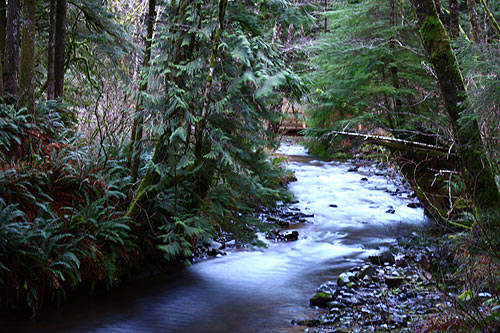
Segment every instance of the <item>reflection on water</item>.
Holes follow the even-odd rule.
[[[298,201],[294,206],[309,214],[314,214],[309,223],[296,226],[300,234],[298,241],[287,243],[268,243],[268,248],[258,251],[243,251],[233,252],[224,257],[206,261],[172,274],[139,281],[100,297],[73,300],[64,306],[62,310],[44,314],[35,320],[21,322],[13,320],[2,320],[5,328],[28,331],[35,330],[49,332],[61,331],[68,332],[280,332],[301,331],[290,324],[291,320],[312,316],[316,310],[309,307],[308,300],[320,284],[335,277],[335,272],[359,263],[379,248],[389,244],[404,231],[423,224],[425,220],[423,210],[408,208],[409,199],[392,195],[384,190],[390,185],[385,177],[368,175],[367,170],[360,168],[358,172],[348,172],[350,165],[341,163],[314,161],[301,146],[286,146],[280,148],[279,152],[290,156],[289,168],[295,172],[298,180],[290,185]],[[395,214],[385,213],[389,208],[394,209]]]

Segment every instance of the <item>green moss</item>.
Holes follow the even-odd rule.
[[[327,306],[328,302],[330,302],[334,300],[334,296],[331,294],[323,292],[317,292],[310,300],[310,304],[313,306],[320,306],[324,307]]]

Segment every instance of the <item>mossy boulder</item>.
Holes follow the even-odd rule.
[[[322,292],[318,292],[310,299],[310,304],[313,306],[327,307],[328,303],[334,301],[335,298],[333,294]]]

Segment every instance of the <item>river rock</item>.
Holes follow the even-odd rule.
[[[362,180],[360,181],[368,181],[368,178],[364,177],[360,179]]]
[[[339,206],[335,204],[330,204],[329,207],[336,208]]]
[[[332,302],[328,302],[327,306],[330,310],[331,312],[333,308],[342,309],[346,307],[347,306],[343,303],[338,301],[330,301]]]
[[[392,207],[391,207],[386,211],[385,212],[385,213],[392,214],[396,213],[395,212],[395,209]]]
[[[385,278],[385,282],[388,287],[390,288],[394,288],[399,286],[404,282],[404,278],[399,276],[386,276]]]
[[[297,241],[299,236],[299,235],[298,231],[291,231],[293,232],[284,235],[285,240],[288,241]]]
[[[369,265],[366,265],[362,267],[358,273],[357,276],[359,279],[365,279],[363,278],[368,277],[370,278],[374,275],[375,271],[375,269],[373,266]]]
[[[302,326],[311,327],[315,327],[320,324],[320,320],[318,319],[304,319],[300,320],[294,320],[293,319],[292,324]]]
[[[327,293],[322,292],[318,292],[310,299],[310,304],[313,306],[327,307],[328,303],[334,300],[334,295]]]
[[[407,325],[407,316],[405,315],[392,314],[390,317],[390,323],[396,325],[396,327],[403,327]]]
[[[371,263],[375,265],[379,265],[383,266],[385,262],[386,263],[393,265],[395,264],[395,258],[391,251],[385,251],[378,255],[374,256],[370,256],[368,257]]]
[[[413,203],[409,203],[407,206],[407,207],[412,208],[418,208],[422,207],[422,204],[418,202],[411,202]]]
[[[337,281],[337,285],[341,287],[346,285],[346,284],[350,282],[347,273],[342,273],[338,276]]]

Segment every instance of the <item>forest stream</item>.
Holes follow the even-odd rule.
[[[278,152],[288,156],[288,167],[296,173],[297,181],[289,185],[297,200],[291,208],[312,216],[307,222],[293,225],[287,229],[299,231],[299,240],[290,242],[269,241],[263,236],[259,236],[268,246],[262,249],[229,251],[226,256],[200,262],[172,274],[163,274],[151,278],[139,280],[99,297],[74,299],[63,306],[61,310],[43,314],[36,319],[11,324],[13,330],[52,332],[277,332],[303,331],[303,327],[293,326],[290,321],[317,315],[319,310],[309,306],[309,300],[320,284],[333,279],[341,271],[362,263],[366,258],[393,243],[398,236],[420,227],[427,222],[422,209],[407,207],[413,201],[407,192],[398,190],[403,187],[398,181],[383,175],[372,166],[353,167],[352,163],[327,162],[319,161],[306,153],[303,147],[294,145],[283,145]]]

